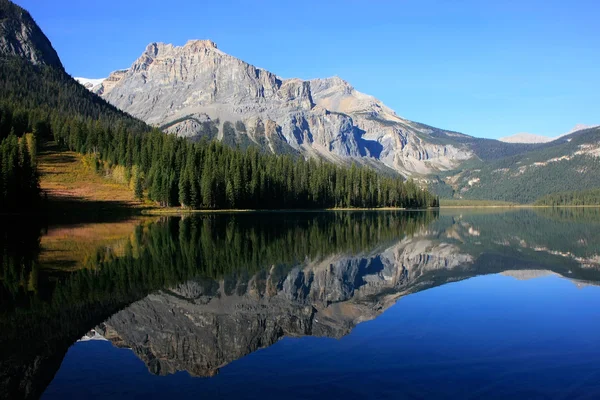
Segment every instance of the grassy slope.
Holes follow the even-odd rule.
[[[40,173],[40,186],[47,195],[50,208],[66,214],[75,214],[77,223],[51,227],[41,240],[40,266],[45,269],[71,270],[84,267],[90,257],[95,257],[99,248],[119,254],[123,253],[124,245],[133,233],[135,227],[145,220],[132,215],[144,209],[151,208],[151,205],[136,200],[129,187],[115,182],[108,178],[104,178],[85,165],[82,154],[61,150],[51,144],[38,155],[38,169]],[[98,221],[81,219],[81,214],[87,214],[90,208],[101,211]],[[123,218],[114,218],[113,212],[124,210]]]
[[[51,204],[66,203],[75,205],[80,202],[95,203],[107,210],[113,206],[123,206],[131,208],[142,208],[148,206],[144,203],[136,200],[132,191],[126,186],[102,177],[84,164],[82,155],[74,152],[61,150],[51,144],[38,155],[38,170],[40,174],[40,186],[47,195]]]

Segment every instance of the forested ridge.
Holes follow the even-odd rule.
[[[306,160],[288,155],[284,156],[265,154],[252,147],[245,150],[234,148],[212,141],[202,140],[196,143],[160,132],[121,112],[87,90],[61,71],[46,67],[35,66],[24,60],[15,57],[1,59],[0,86],[0,138],[20,137],[31,131],[39,141],[54,140],[66,148],[89,155],[89,160],[99,173],[106,174],[119,167],[139,198],[146,197],[162,206],[180,206],[197,209],[229,209],[233,208],[274,209],[349,207],[434,207],[438,205],[437,198],[410,181],[406,182],[400,177],[384,176],[371,169],[355,165],[343,167],[312,159]]]
[[[470,162],[462,166],[460,171],[449,171],[439,175],[452,185],[440,180],[431,185],[431,189],[443,197],[455,197],[467,199],[483,199],[524,203],[533,203],[544,196],[566,191],[577,191],[600,187],[600,158],[594,154],[594,149],[600,141],[600,128],[596,127],[578,131],[549,143],[541,144],[534,149],[524,153],[489,161]]]
[[[16,135],[11,135],[6,138],[0,139],[0,210],[32,209],[40,204],[40,193],[38,176],[35,161],[35,149],[36,145],[34,136],[30,134],[18,139]]]

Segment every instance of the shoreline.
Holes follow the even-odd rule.
[[[416,212],[434,211],[458,209],[537,209],[562,208],[566,209],[583,208],[600,208],[600,205],[562,205],[558,206],[536,205],[450,205],[431,208],[416,208],[418,209],[385,207],[379,208],[333,208],[311,209],[201,209],[197,210],[174,207],[163,208],[146,205],[136,205],[114,209],[110,207],[94,207],[94,211],[109,214],[128,214],[142,216],[163,216],[193,214],[246,213],[297,213],[336,212],[393,211]],[[55,209],[59,213],[52,213],[51,207],[48,213],[40,212],[36,213],[28,212],[16,212],[6,213],[0,212],[0,217],[16,217],[31,216],[31,217],[67,215],[76,216],[82,213],[82,210],[74,209],[70,214],[64,209]]]
[[[156,208],[143,210],[141,214],[148,215],[166,215],[189,214],[218,213],[276,213],[299,212],[326,212],[349,211],[424,211],[437,210],[440,208],[417,209],[395,208],[388,207],[382,208],[331,208],[309,209],[201,209],[197,210],[189,209],[183,209],[175,207],[165,208],[166,209]]]
[[[518,204],[513,205],[464,205],[466,206],[458,205],[454,205],[440,206],[439,209],[443,209],[462,208],[466,209],[483,208],[514,208],[518,209],[531,208],[600,208],[600,205],[558,205],[554,206],[548,205],[519,204]]]

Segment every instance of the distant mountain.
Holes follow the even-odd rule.
[[[558,192],[596,188],[600,187],[600,126],[578,131],[548,143],[537,145],[538,147],[527,152],[489,162],[474,163],[468,168],[447,173],[436,182],[438,192],[452,193],[454,197],[470,199],[490,199],[530,203],[545,195]]]
[[[592,125],[580,124],[576,124],[571,130],[564,134],[559,136],[559,137],[566,136],[579,131],[597,127],[600,126],[600,125]]]
[[[0,0],[0,56],[17,56],[28,60],[35,65],[47,65],[62,70],[63,66],[56,52],[48,39],[27,11],[7,0]]]
[[[93,92],[93,88],[98,86],[101,85],[106,78],[95,79],[91,79],[79,77],[75,77],[74,79],[88,89]]]
[[[547,143],[560,138],[571,134],[578,131],[595,127],[598,125],[593,125],[577,124],[569,131],[563,134],[556,137],[550,137],[541,135],[537,135],[528,133],[520,133],[506,137],[498,139],[500,141],[507,143],[527,143],[531,144],[536,143]]]
[[[497,140],[507,143],[546,143],[555,139],[553,138],[541,135],[537,135],[528,133],[517,133],[517,134],[501,138]]]

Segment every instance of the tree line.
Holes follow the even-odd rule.
[[[147,197],[163,206],[180,206],[196,209],[276,209],[350,207],[402,207],[421,208],[438,206],[437,198],[411,181],[405,182],[399,177],[384,176],[371,169],[353,164],[348,168],[312,159],[307,160],[287,155],[281,156],[264,153],[254,146],[244,151],[227,146],[215,141],[202,141],[195,143],[154,130],[144,134],[137,134],[121,129],[101,129],[76,122],[64,126],[55,131],[55,138],[59,142],[78,152],[92,155],[97,169],[109,171],[117,166],[125,167],[126,181],[131,181],[138,197],[147,192]]]
[[[40,201],[40,192],[38,176],[35,161],[35,152],[36,144],[34,135],[26,135],[19,139],[16,135],[12,134],[5,138],[0,138],[0,212],[5,211],[11,211],[23,209],[30,209],[38,205]]]
[[[589,189],[591,190],[575,191],[569,191],[550,194],[542,197],[537,200],[535,204],[537,205],[552,206],[563,206],[567,205],[571,206],[600,205],[600,189]]]

